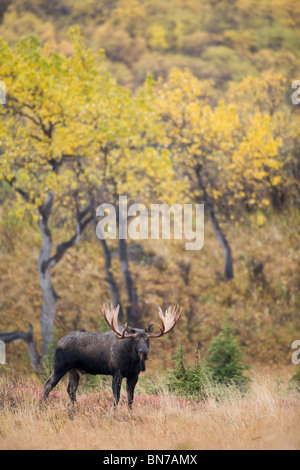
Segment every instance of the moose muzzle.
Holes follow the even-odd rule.
[[[139,352],[139,357],[141,361],[144,361],[148,359],[148,349],[146,345],[142,345],[139,347],[138,354]]]

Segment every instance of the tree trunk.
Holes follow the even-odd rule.
[[[105,238],[99,237],[101,244],[103,252],[105,263],[106,280],[108,284],[110,289],[112,302],[115,309],[118,305],[120,306],[119,315],[120,320],[124,315],[120,299],[118,287],[114,276],[112,270],[111,257],[111,253]],[[98,221],[96,215],[96,211],[94,211],[95,216],[94,221],[96,229],[97,231]]]
[[[121,305],[120,306],[119,316],[121,320],[124,316],[123,311],[121,304],[118,288],[112,271],[111,258],[111,254],[108,246],[106,242],[106,240],[100,240],[102,247],[105,262],[106,280],[108,283],[111,294],[112,302],[115,308],[119,305]]]
[[[54,199],[53,194],[48,194],[46,203],[39,207],[40,220],[39,221],[39,226],[42,236],[43,243],[38,262],[39,280],[43,298],[43,303],[40,320],[41,320],[42,346],[42,352],[43,356],[48,353],[48,349],[51,343],[54,325],[57,301],[58,297],[51,283],[51,270],[63,257],[67,250],[79,242],[82,232],[93,219],[92,202],[84,210],[80,211],[78,206],[76,212],[76,230],[74,235],[68,240],[62,243],[57,246],[55,254],[51,257],[52,247],[52,239],[49,227],[49,220],[52,210]]]
[[[50,269],[48,269],[44,272],[39,265],[39,277],[43,300],[43,304],[41,313],[40,317],[42,340],[42,355],[44,356],[48,353],[49,347],[51,344],[53,339],[52,335],[53,335],[54,324],[56,311],[57,301],[58,297],[53,288],[51,281],[51,276]]]
[[[42,237],[42,247],[38,261],[38,268],[40,287],[42,292],[43,304],[40,317],[42,340],[42,355],[44,356],[48,353],[48,349],[51,344],[58,296],[55,292],[51,282],[51,268],[48,262],[51,257],[52,247],[52,239],[50,230],[48,224],[53,205],[53,195],[48,195],[47,203],[44,206],[39,208],[40,215],[39,226]]]
[[[62,243],[57,246],[55,254],[51,257],[52,247],[52,241],[51,232],[49,226],[49,219],[53,210],[54,197],[54,193],[48,193],[45,203],[38,207],[39,217],[39,226],[42,237],[42,246],[38,261],[38,268],[40,287],[42,292],[43,304],[40,317],[42,340],[42,357],[47,354],[52,341],[56,309],[58,297],[52,285],[51,278],[51,270],[63,257],[67,250],[79,242],[83,231],[94,218],[93,204],[93,200],[82,210],[80,211],[76,193],[74,197],[76,204],[76,227],[75,234],[68,240]],[[27,202],[30,201],[30,196],[20,188],[14,188]],[[29,343],[29,355],[35,354],[33,344]]]
[[[219,224],[214,211],[213,205],[208,196],[205,185],[202,178],[202,173],[203,169],[201,164],[197,164],[194,168],[198,183],[198,188],[202,191],[203,195],[204,204],[208,210],[209,215],[214,231],[219,242],[222,248],[224,255],[224,260],[225,264],[224,271],[224,275],[227,280],[234,278],[233,271],[233,263],[231,253],[231,249],[229,244]]]
[[[233,265],[230,246],[216,218],[213,208],[210,203],[208,206],[208,211],[209,215],[214,231],[219,242],[222,248],[224,255],[224,263],[225,261],[224,274],[226,279],[231,279],[234,277],[233,272]]]
[[[140,322],[138,307],[138,300],[137,293],[132,276],[130,271],[128,259],[127,248],[127,244],[125,239],[119,239],[119,256],[121,268],[126,288],[128,298],[127,317],[128,322],[133,326],[139,326],[139,320]]]

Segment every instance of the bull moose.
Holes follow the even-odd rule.
[[[112,331],[104,333],[78,332],[72,333],[59,340],[56,346],[55,353],[54,371],[45,383],[44,392],[44,399],[47,399],[49,394],[67,372],[69,376],[69,382],[67,390],[73,404],[76,400],[76,392],[81,374],[89,374],[96,375],[100,374],[112,376],[112,386],[114,402],[114,406],[117,406],[120,398],[121,383],[123,378],[127,378],[127,395],[129,409],[133,402],[134,390],[138,380],[139,373],[146,370],[145,362],[148,358],[150,339],[161,337],[172,330],[182,314],[179,306],[167,308],[164,315],[160,307],[159,314],[162,325],[157,324],[160,330],[158,333],[154,333],[154,324],[149,325],[145,330],[129,327],[126,322],[125,326],[118,327],[118,316],[120,307],[109,307],[104,304],[102,308],[99,306],[101,312]]]

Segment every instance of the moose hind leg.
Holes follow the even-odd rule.
[[[44,391],[43,398],[46,399],[48,398],[49,394],[51,391],[57,384],[62,378],[65,374],[66,374],[67,370],[62,370],[58,372],[54,369],[53,373],[51,375],[46,382],[44,387]]]
[[[69,382],[68,386],[67,391],[72,402],[73,403],[77,402],[76,401],[76,392],[78,387],[80,376],[80,375],[76,369],[73,369],[69,371]]]

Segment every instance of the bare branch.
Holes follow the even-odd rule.
[[[10,343],[20,341],[25,341],[28,346],[28,350],[31,362],[32,365],[35,371],[40,372],[41,370],[41,357],[37,351],[33,337],[33,328],[31,324],[29,324],[29,328],[27,333],[21,331],[5,332],[0,332],[0,339],[6,343]]]

